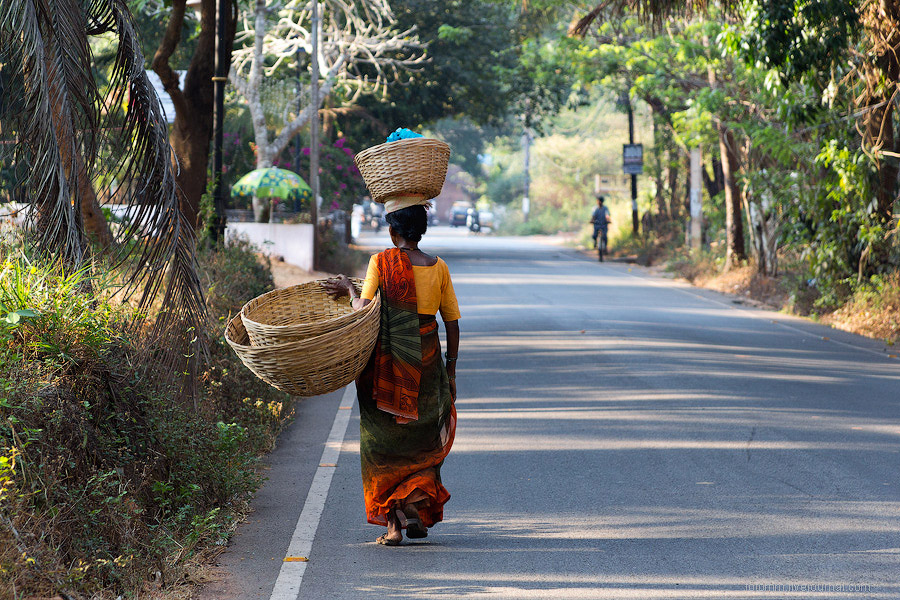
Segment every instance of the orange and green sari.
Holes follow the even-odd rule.
[[[387,513],[396,505],[416,501],[424,527],[429,527],[442,520],[443,506],[451,496],[441,483],[440,468],[454,440],[456,415],[447,374],[441,356],[437,322],[433,315],[418,315],[412,265],[404,251],[394,248],[383,252],[377,256],[380,275],[381,307],[381,329],[373,356],[357,382],[361,419],[361,462],[367,522],[387,526]]]

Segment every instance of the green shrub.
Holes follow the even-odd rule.
[[[261,382],[242,366],[222,338],[224,314],[271,287],[271,272],[246,243],[238,242],[200,255],[212,291],[209,296],[212,314],[220,316],[209,324],[210,360],[204,364],[198,384],[198,410],[172,400],[174,391],[146,378],[145,354],[136,351],[148,342],[132,326],[129,308],[110,302],[112,290],[105,280],[91,275],[93,266],[75,271],[29,258],[25,252],[10,250],[0,264],[0,597],[50,596],[65,590],[93,595],[105,589],[112,595],[134,595],[150,573],[161,572],[167,582],[178,578],[190,558],[225,541],[260,481],[256,468],[257,457],[271,446],[290,409],[287,396]]]
[[[274,288],[269,258],[244,237],[232,237],[225,244],[211,245],[201,245],[198,249],[198,260],[200,276],[207,286],[207,303],[211,316],[216,320],[238,312],[247,301]]]

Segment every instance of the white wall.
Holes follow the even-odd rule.
[[[308,271],[312,271],[312,244],[313,226],[309,224],[280,224],[237,222],[228,222],[226,229],[226,238],[236,235],[245,237],[263,252],[271,256],[282,256],[285,262],[295,265]]]

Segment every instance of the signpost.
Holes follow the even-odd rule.
[[[634,234],[637,234],[638,230],[637,180],[637,176],[643,173],[643,145],[631,143],[623,145],[623,172],[631,176],[632,218]],[[633,121],[630,117],[629,122],[631,139],[633,142]],[[630,110],[628,115],[631,116]]]
[[[623,144],[623,173],[630,175],[639,175],[643,173],[643,148],[642,144]]]

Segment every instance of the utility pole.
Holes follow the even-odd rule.
[[[297,80],[298,116],[302,110],[302,89],[303,63],[302,59],[305,52],[303,48],[298,46],[296,53],[297,69]],[[296,139],[295,171],[299,176],[301,169],[301,158],[302,154],[301,150],[302,142],[299,130]]]
[[[214,150],[213,154],[214,200],[214,222],[210,228],[211,237],[214,242],[223,241],[226,225],[226,205],[222,183],[223,159],[224,99],[225,86],[229,69],[228,58],[228,50],[225,43],[227,21],[226,0],[216,0],[216,29],[214,77],[212,78],[214,85],[214,129],[213,138]]]
[[[311,218],[313,226],[312,245],[312,262],[314,271],[318,266],[318,209],[319,187],[319,115],[318,111],[319,97],[319,69],[318,56],[319,34],[319,5],[318,0],[312,0],[311,23],[312,30],[311,47],[311,93],[312,113],[310,117],[310,185],[312,193],[311,210]]]
[[[638,234],[639,224],[637,198],[637,174],[631,173],[631,180],[632,215],[633,232],[636,236]],[[629,136],[629,144],[634,145],[634,120],[632,103],[629,96],[625,94],[628,118]]]
[[[524,223],[528,221],[530,210],[530,147],[533,139],[530,130],[526,125],[522,140],[524,148],[524,194],[522,207]]]

